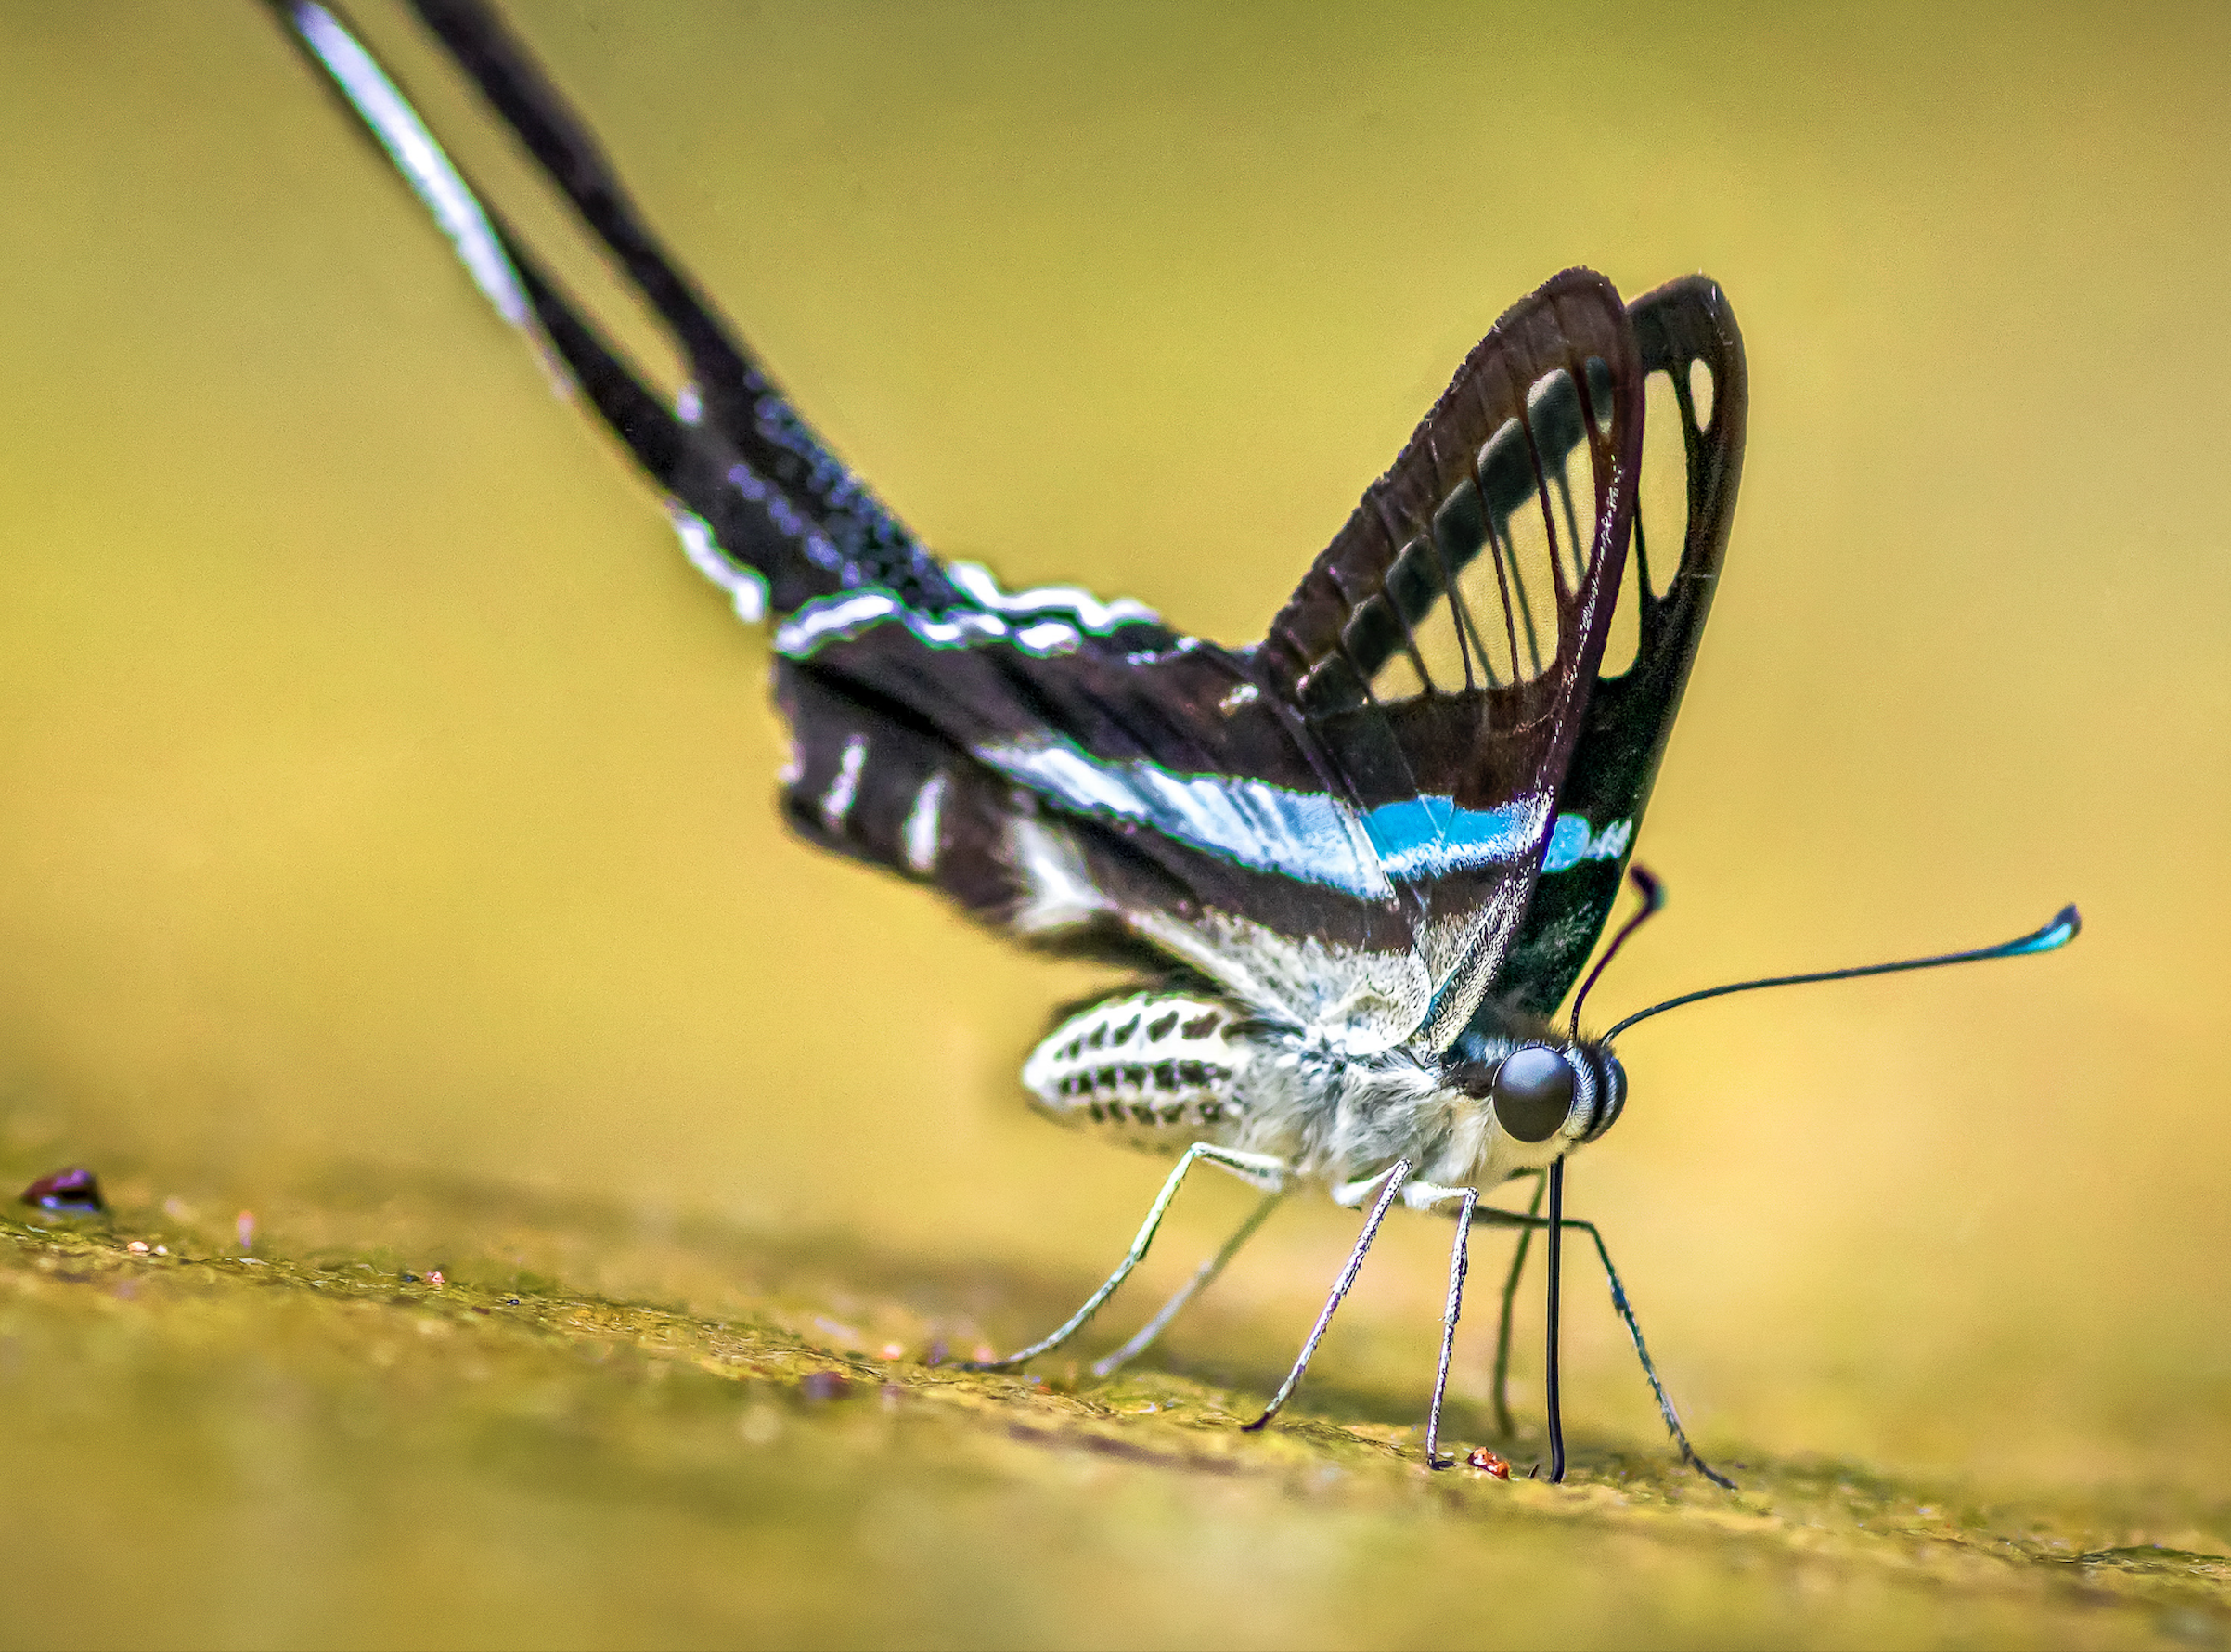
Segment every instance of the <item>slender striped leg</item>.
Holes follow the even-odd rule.
[[[1453,1465],[1453,1457],[1444,1463],[1438,1452],[1439,1431],[1456,1326],[1461,1310],[1464,1285],[1468,1269],[1468,1243],[1472,1214],[1478,1202],[1477,1190],[1468,1187],[1461,1190],[1460,1207],[1452,1244],[1449,1285],[1438,1362],[1427,1424],[1425,1453],[1427,1466],[1432,1469]]]
[[[1460,1207],[1451,1248],[1449,1287],[1444,1315],[1438,1363],[1426,1427],[1425,1453],[1427,1467],[1436,1469],[1454,1464],[1439,1457],[1438,1446],[1455,1330],[1461,1312],[1464,1287],[1468,1269],[1468,1239],[1479,1196],[1477,1188],[1444,1186],[1423,1182],[1412,1182],[1401,1191],[1405,1203],[1413,1209],[1433,1209],[1455,1200]]]
[[[1218,1277],[1233,1256],[1257,1231],[1285,1195],[1283,1189],[1270,1192],[1219,1251],[1203,1262],[1188,1282],[1164,1304],[1141,1330],[1113,1352],[1095,1362],[1090,1368],[1094,1376],[1105,1378],[1145,1349],[1195,1297]]]
[[[1709,1466],[1693,1448],[1646,1347],[1640,1325],[1600,1233],[1593,1222],[1567,1217],[1560,1226],[1587,1233],[1592,1241],[1606,1275],[1614,1307],[1625,1327],[1670,1435],[1684,1463],[1715,1484],[1735,1491],[1735,1483]],[[1548,1218],[1482,1206],[1473,1211],[1472,1221],[1477,1225],[1518,1228],[1528,1231],[1548,1228]]]
[[[1167,1209],[1192,1167],[1203,1159],[1259,1186],[1267,1183],[1281,1190],[1291,1167],[1270,1156],[1196,1142],[1185,1150],[1154,1202],[1123,1261],[1067,1322],[1043,1339],[1004,1358],[968,1362],[961,1368],[974,1371],[1008,1370],[1061,1347],[1086,1324],[1144,1257]]]
[[[1530,1227],[1521,1230],[1502,1294],[1493,1382],[1493,1401],[1498,1437],[1507,1439],[1515,1432],[1507,1400],[1508,1380],[1515,1300],[1534,1232]],[[1528,1217],[1538,1215],[1546,1187],[1545,1179],[1537,1174],[1535,1190],[1527,1212]]]
[[[1384,1186],[1351,1253],[1292,1369],[1260,1416],[1243,1426],[1245,1432],[1260,1431],[1273,1419],[1296,1388],[1336,1310],[1354,1283],[1365,1257],[1389,1208],[1411,1171],[1411,1161],[1402,1158],[1384,1174]],[[1369,1181],[1352,1186],[1359,1194],[1369,1188]]]

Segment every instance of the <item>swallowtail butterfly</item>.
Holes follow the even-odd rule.
[[[1610,1042],[1554,1023],[1612,912],[1721,574],[1743,460],[1747,399],[1742,336],[1719,288],[1690,276],[1627,303],[1600,274],[1567,269],[1506,311],[1253,646],[1232,649],[1172,630],[1144,605],[1063,587],[1008,591],[985,568],[936,559],[826,449],[654,236],[583,124],[481,0],[415,0],[423,19],[673,335],[691,379],[674,406],[652,393],[450,161],[393,83],[335,13],[308,0],[269,2],[436,219],[484,294],[586,398],[663,495],[686,553],[750,621],[773,626],[775,698],[794,742],[781,807],[803,837],[940,892],[983,923],[1026,942],[1122,961],[1139,984],[1065,1015],[1025,1063],[1024,1086],[1052,1116],[1179,1159],[1123,1265],[1065,1325],[998,1366],[1045,1354],[1077,1333],[1137,1263],[1188,1169],[1207,1161],[1258,1185],[1267,1196],[1246,1226],[1102,1372],[1141,1349],[1295,1185],[1371,1211],[1349,1261],[1262,1426],[1284,1404],[1393,1202],[1459,1218],[1425,1453],[1432,1463],[1472,1226],[1511,1226],[1544,1233],[1549,1270],[1551,1478],[1563,1475],[1555,1362],[1560,1235],[1594,1228],[1562,1215],[1564,1160],[1618,1119],[1628,1086]],[[1640,509],[1647,405],[1656,400],[1651,437],[1685,484],[1668,521]],[[1614,1273],[1611,1289],[1683,1459],[1718,1479],[1689,1447]],[[2006,946],[1888,968],[2047,949],[2074,935],[2075,911]],[[1531,1173],[1540,1184],[1526,1213],[1481,1205],[1480,1191]]]

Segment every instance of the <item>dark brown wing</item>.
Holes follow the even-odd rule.
[[[692,560],[736,594],[740,611],[776,616],[777,690],[797,745],[785,806],[815,840],[937,884],[982,915],[1031,938],[1064,942],[1112,927],[1184,961],[1269,1012],[1378,1039],[1452,1038],[1500,968],[1557,823],[1554,806],[1619,581],[1643,417],[1634,342],[1617,295],[1598,276],[1567,271],[1504,316],[1311,573],[1259,649],[1236,652],[1170,633],[1136,603],[1102,604],[1080,591],[1002,591],[981,571],[938,563],[811,434],[648,230],[592,139],[493,13],[476,0],[418,0],[422,15],[669,326],[690,359],[696,386],[669,412],[459,176],[390,82],[331,13],[305,0],[271,2],[430,207],[499,312],[537,338],[666,494]]]
[[[1502,972],[1558,821],[1556,805],[1598,668],[1626,555],[1644,432],[1643,380],[1636,341],[1618,292],[1600,275],[1567,270],[1504,315],[1278,616],[1259,654],[1263,678],[1329,758],[1386,868],[1413,905],[1418,940],[1435,981],[1423,1039],[1445,1047]]]
[[[1629,574],[1639,607],[1637,649],[1631,665],[1595,682],[1557,801],[1568,840],[1619,844],[1617,855],[1566,859],[1553,842],[1545,873],[1498,983],[1498,994],[1538,1014],[1553,1012],[1576,980],[1615,903],[1628,853],[1639,830],[1709,611],[1729,538],[1742,467],[1747,411],[1747,379],[1741,335],[1723,293],[1708,277],[1694,276],[1661,286],[1630,306],[1652,410],[1645,466],[1683,479],[1660,518],[1650,510],[1656,496],[1638,508]]]

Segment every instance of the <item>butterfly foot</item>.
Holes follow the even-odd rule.
[[[1692,1451],[1683,1453],[1687,1465],[1712,1483],[1726,1491],[1736,1491],[1741,1489],[1732,1479],[1719,1473]]]

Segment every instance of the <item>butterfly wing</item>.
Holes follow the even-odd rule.
[[[1262,651],[1265,672],[1330,757],[1384,866],[1404,893],[1432,989],[1415,1038],[1436,1050],[1451,1042],[1502,972],[1547,853],[1574,829],[1555,807],[1602,654],[1624,563],[1643,436],[1644,408],[1638,344],[1616,290],[1593,271],[1567,270],[1503,316],[1280,614]]]
[[[740,613],[778,617],[776,690],[795,742],[784,791],[789,820],[816,842],[938,885],[979,915],[1029,938],[1070,945],[1126,936],[1203,971],[1264,1011],[1372,1041],[1451,1038],[1497,975],[1558,824],[1554,806],[1618,588],[1642,426],[1637,346],[1616,292],[1586,271],[1562,275],[1500,321],[1255,650],[1235,652],[1169,633],[1143,608],[1064,589],[1004,592],[981,569],[938,563],[819,442],[651,235],[587,134],[492,13],[474,0],[419,0],[422,16],[673,331],[693,375],[677,408],[653,396],[441,152],[402,97],[333,14],[305,0],[272,2],[439,219],[497,309],[530,334],[664,489],[691,560],[734,593]]]
[[[1536,1014],[1553,1013],[1578,977],[1613,908],[1707,619],[1729,538],[1744,453],[1748,389],[1742,340],[1730,307],[1716,283],[1698,275],[1669,283],[1637,299],[1630,308],[1646,385],[1663,386],[1647,439],[1685,484],[1662,521],[1639,505],[1628,576],[1638,609],[1638,643],[1631,665],[1594,682],[1558,795],[1561,844],[1553,844],[1536,893],[1497,982],[1498,995]],[[1580,844],[1617,845],[1616,853],[1590,856],[1569,852]],[[1669,581],[1663,570],[1675,554],[1679,558]]]
[[[1264,1009],[1369,1043],[1451,1040],[1496,977],[1558,827],[1555,801],[1600,655],[1625,550],[1642,432],[1639,355],[1623,304],[1602,277],[1571,270],[1506,313],[1305,579],[1260,647],[1243,655],[1141,627],[1105,631],[1041,620],[1047,647],[1032,647],[1033,630],[988,632],[969,613],[921,614],[883,592],[858,593],[808,604],[777,633],[777,649],[820,690],[918,717],[974,762],[1013,781],[1025,807],[1005,824],[1006,854],[961,856],[957,865],[1001,860],[1035,893],[1011,898],[1013,926],[1043,936],[1088,922],[1108,922],[1202,970]],[[803,783],[819,787],[825,768],[808,761]],[[865,765],[864,727],[845,737]]]
[[[1227,719],[1217,708],[1251,682],[1244,658],[1168,631],[1142,606],[1063,588],[1006,593],[980,569],[940,564],[817,439],[654,237],[587,130],[495,14],[476,0],[419,0],[419,13],[670,329],[689,363],[692,384],[673,408],[652,393],[454,164],[376,59],[335,10],[306,0],[270,0],[273,9],[433,215],[497,312],[535,343],[564,393],[579,392],[665,495],[685,549],[701,571],[732,591],[740,616],[777,618],[775,691],[793,738],[782,799],[791,824],[818,844],[936,885],[982,919],[1032,940],[1100,948],[1139,938],[1204,970],[1270,1013],[1296,1013],[1308,960],[1269,970],[1216,930],[1215,911],[1257,910],[1297,936],[1322,917],[1291,872],[1365,890],[1342,937],[1399,959],[1407,928],[1353,823],[1308,800],[1329,782],[1309,746],[1260,703]]]
[[[536,346],[562,394],[580,393],[664,493],[686,549],[703,573],[731,589],[745,617],[787,613],[817,596],[872,582],[932,607],[958,599],[938,563],[813,432],[649,227],[592,136],[494,11],[478,0],[418,0],[416,10],[669,329],[689,368],[691,382],[673,407],[652,394],[449,157],[338,9],[305,0],[266,2],[428,209],[492,305]]]

